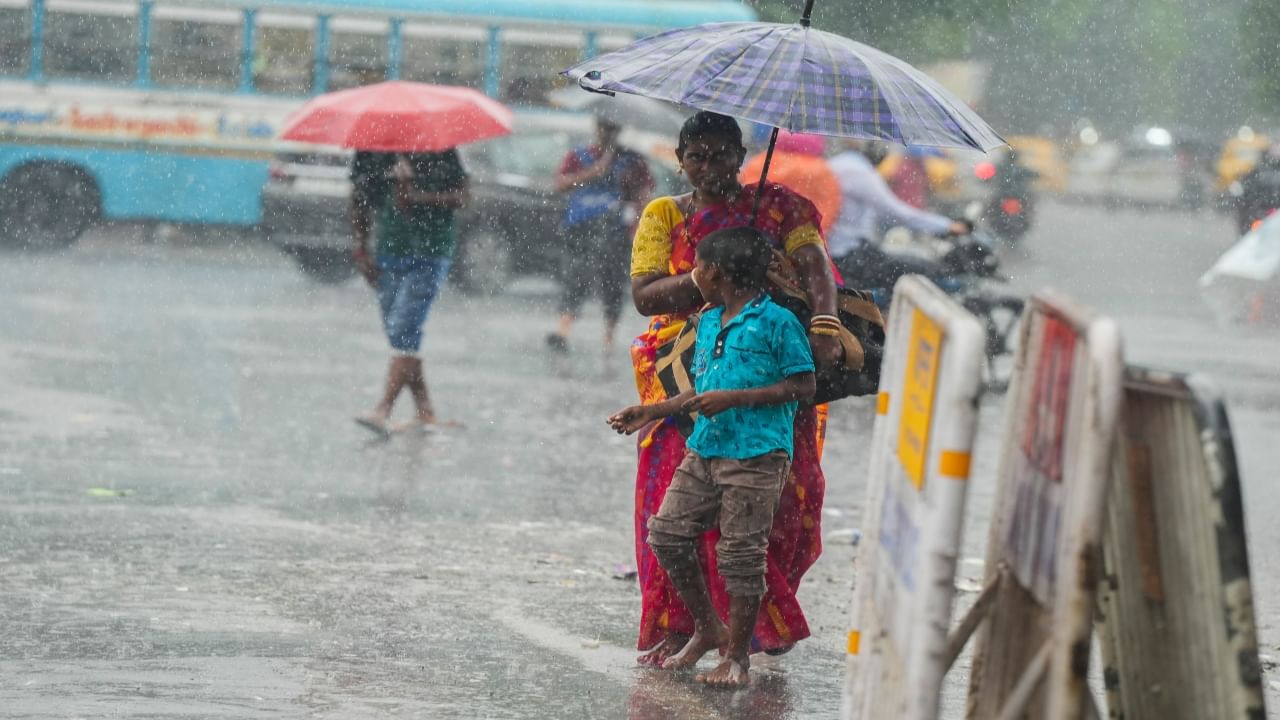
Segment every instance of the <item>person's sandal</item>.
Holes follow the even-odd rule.
[[[557,333],[549,333],[546,337],[546,343],[549,349],[557,353],[567,353],[569,349],[567,339]]]
[[[386,421],[384,421],[374,416],[369,415],[365,416],[358,416],[354,418],[355,423],[369,430],[379,437],[385,439],[390,437],[392,432]]]

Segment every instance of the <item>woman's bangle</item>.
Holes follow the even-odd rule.
[[[843,327],[843,324],[838,322],[826,320],[822,320],[809,323],[809,328],[821,328],[819,327],[828,328],[839,329]]]
[[[824,321],[830,321],[838,324],[840,320],[838,316],[833,314],[813,314],[810,318],[810,325]]]
[[[840,335],[839,331],[833,328],[825,327],[812,327],[808,330],[809,334],[822,336],[837,337]]]

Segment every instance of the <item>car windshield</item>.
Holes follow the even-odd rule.
[[[485,170],[520,175],[532,178],[551,178],[556,172],[563,158],[573,145],[582,142],[586,138],[575,138],[568,132],[543,132],[539,133],[519,133],[495,139],[467,148],[465,161],[479,172]]]
[[[590,134],[561,131],[542,131],[538,132],[520,132],[462,148],[464,160],[470,170],[482,174],[501,173],[521,176],[536,181],[546,180],[544,187],[550,188],[550,180],[554,177],[565,157],[571,149],[591,142]],[[645,157],[655,184],[655,195],[681,192],[679,181],[669,169],[650,157]]]

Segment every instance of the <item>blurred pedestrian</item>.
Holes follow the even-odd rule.
[[[660,403],[669,397],[657,375],[657,352],[677,337],[687,318],[704,305],[704,298],[691,277],[697,245],[715,229],[751,226],[757,186],[740,184],[739,175],[746,154],[740,126],[731,117],[702,111],[687,119],[679,137],[676,155],[694,190],[681,196],[656,198],[645,208],[632,243],[632,296],[636,309],[651,318],[648,330],[633,342],[631,352],[641,403]],[[822,551],[821,514],[825,483],[820,463],[822,427],[818,406],[800,407],[793,423],[794,454],[778,505],[768,549],[766,587],[751,649],[780,654],[811,634],[796,596],[801,580]],[[648,519],[658,512],[687,447],[676,420],[664,417],[641,430],[636,485],[635,527],[638,575],[642,594],[639,646],[641,664],[659,665],[686,644],[694,629],[694,620],[648,545]],[[764,183],[756,224],[773,248],[787,255],[802,273],[816,314],[835,314],[836,287],[814,204],[779,184]],[[724,581],[715,568],[717,530],[704,535],[699,543],[712,601],[722,618],[727,616],[729,602]],[[819,371],[839,362],[842,350],[837,339],[817,332],[808,338]]]
[[[841,196],[839,184],[825,157],[825,140],[822,136],[796,133],[780,130],[768,173],[768,180],[793,190],[813,203],[821,215],[820,228],[825,235],[829,233],[838,216],[841,204]],[[767,151],[757,154],[748,160],[740,174],[741,183],[748,184],[759,182]]]
[[[468,180],[455,149],[440,152],[399,155],[358,152],[352,165],[354,258],[362,275],[377,293],[383,325],[392,353],[382,398],[372,412],[357,417],[355,422],[384,437],[393,430],[389,423],[395,401],[403,389],[409,389],[416,409],[413,419],[393,429],[424,429],[438,422],[430,399],[420,354],[424,323],[449,269],[455,246],[454,211],[467,202]],[[374,254],[369,253],[370,235],[376,238]]]
[[[769,241],[754,228],[737,227],[713,231],[697,245],[693,281],[710,308],[699,313],[692,368],[694,386],[663,402],[628,407],[608,419],[617,432],[634,433],[652,421],[683,413],[697,414],[685,453],[657,514],[648,519],[649,544],[694,619],[694,633],[683,649],[663,662],[663,669],[692,669],[706,652],[720,648],[724,657],[717,669],[696,679],[711,685],[742,686],[749,684],[749,648],[766,585],[767,554],[775,511],[788,473],[794,441],[794,422],[799,403],[811,400],[815,390],[814,364],[806,332],[794,313],[776,304],[765,291],[767,272],[773,256]],[[716,614],[697,556],[697,543],[712,526],[718,528],[717,567],[730,599],[727,624]]]
[[[571,150],[565,157],[553,182],[556,192],[569,193],[563,224],[564,232],[562,286],[558,327],[546,337],[548,347],[559,352],[567,352],[572,325],[592,289],[598,292],[603,308],[605,323],[603,344],[606,352],[612,347],[626,289],[630,231],[653,188],[653,180],[644,157],[621,145],[618,138],[622,128],[607,118],[597,116],[594,142]]]

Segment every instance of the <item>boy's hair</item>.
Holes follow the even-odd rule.
[[[759,230],[748,227],[737,227],[717,230],[709,234],[698,243],[695,256],[702,258],[707,264],[718,267],[725,272],[734,287],[741,290],[758,289],[764,286],[768,268],[772,259],[772,247],[764,234]]]

